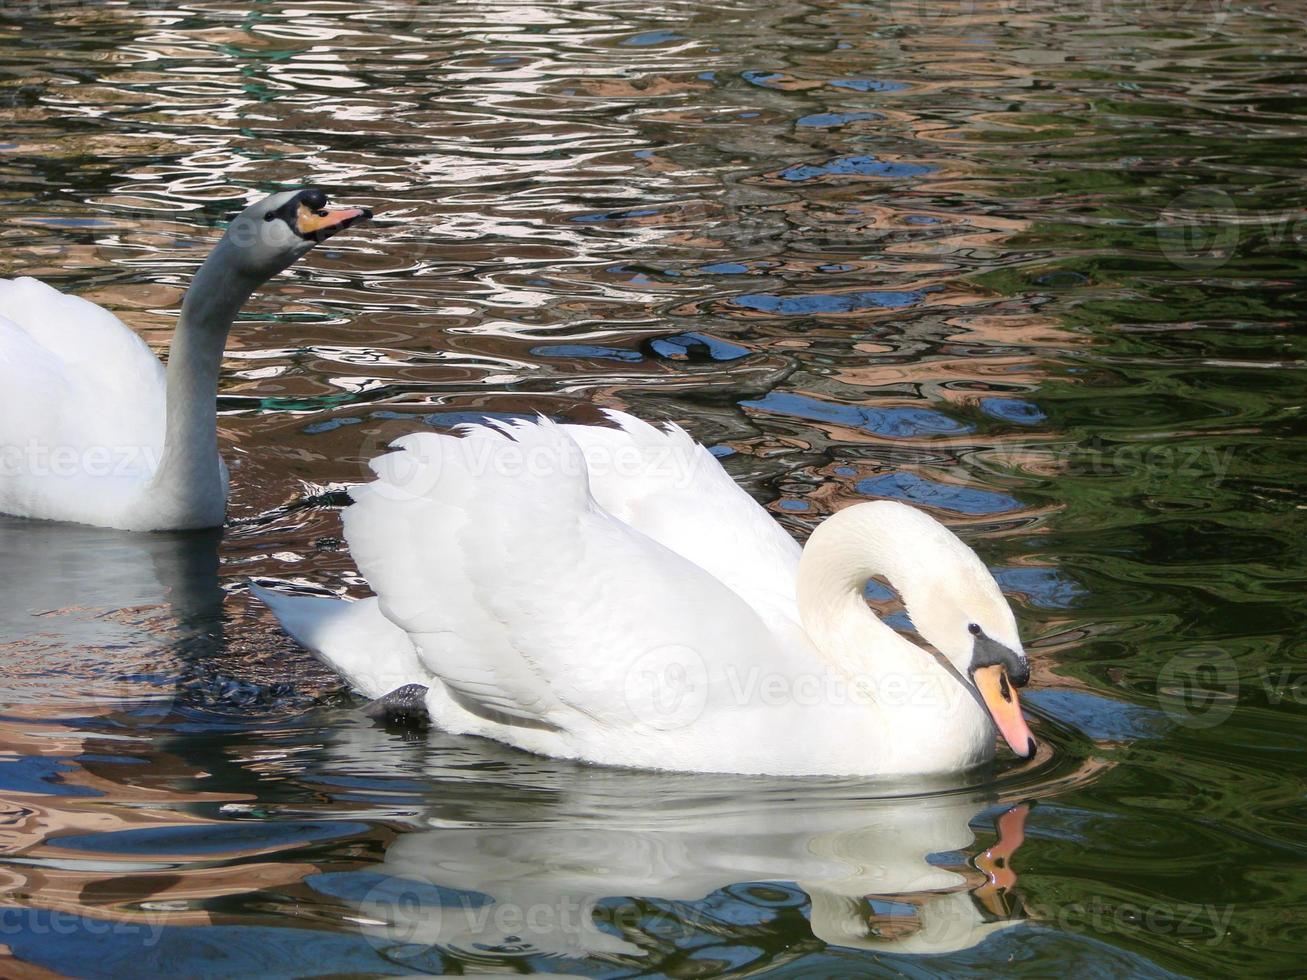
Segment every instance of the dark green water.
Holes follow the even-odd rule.
[[[225,215],[279,184],[314,183],[383,217],[265,288],[231,335],[219,407],[235,496],[225,535],[140,537],[0,520],[0,972],[7,976],[319,976],[511,971],[601,976],[868,975],[1267,975],[1299,972],[1307,939],[1307,685],[1302,506],[1307,25],[1293,4],[1189,2],[582,3],[16,2],[0,4],[0,275],[34,275],[109,307],[163,351],[184,289]],[[602,405],[680,421],[797,535],[851,500],[891,496],[928,508],[976,547],[1011,595],[1036,670],[1026,702],[1044,749],[1031,765],[1006,761],[951,788],[606,772],[540,760],[484,743],[379,728],[246,597],[250,575],[359,594],[361,584],[338,535],[343,492],[391,437],[491,414],[593,421]]]

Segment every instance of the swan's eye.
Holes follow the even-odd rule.
[[[264,215],[264,220],[270,222],[276,218],[276,214],[273,212],[269,212]]]
[[[978,624],[972,623],[968,625],[969,632],[973,635],[980,635],[982,631]]]

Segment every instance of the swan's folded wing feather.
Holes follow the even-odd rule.
[[[64,294],[37,280],[27,277],[0,281],[0,442],[6,445],[36,444],[82,452],[92,448],[121,453],[157,454],[163,438],[164,367],[139,337],[109,311],[79,297]]]
[[[165,386],[163,367],[144,343],[114,315],[78,297],[64,295],[35,279],[0,280],[0,512],[30,517],[107,524],[155,472],[163,445]]]
[[[713,455],[678,426],[670,424],[660,429],[626,413],[605,411],[618,428],[566,425],[562,429],[583,448],[594,497],[605,510],[707,571],[734,590],[770,623],[782,616],[797,624],[795,586],[801,546],[730,476]]]
[[[484,426],[470,427],[463,438],[431,434],[409,435],[395,444],[401,449],[374,462],[378,480],[353,492],[357,502],[345,512],[346,536],[360,569],[380,599],[382,613],[410,634],[425,664],[472,713],[566,733],[591,724],[629,729],[641,725],[641,666],[672,661],[701,673],[707,688],[721,694],[736,666],[765,668],[777,653],[773,637],[751,608],[712,575],[604,511],[589,494],[585,461],[577,444],[557,425],[524,423],[511,428],[511,436]]]
[[[162,386],[163,366],[142,339],[111,312],[81,297],[63,293],[29,276],[11,280],[0,279],[0,315],[25,332],[32,341],[51,354],[70,376],[83,376],[94,381],[96,391],[118,395],[131,395],[144,384]]]
[[[479,498],[478,474],[481,443],[502,437],[485,429],[479,437],[465,440],[433,435],[409,436],[395,444],[403,448],[371,462],[378,481],[352,491],[355,502],[343,515],[351,553],[379,599],[382,612],[409,634],[425,666],[441,678],[455,696],[487,713],[522,723],[534,723],[559,707],[545,682],[533,673],[508,640],[504,625],[486,607],[482,593],[495,584],[475,581],[467,571],[474,551],[501,546],[491,519],[483,539],[477,540]]]

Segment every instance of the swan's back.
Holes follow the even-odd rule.
[[[33,278],[0,279],[0,512],[27,517],[96,523],[96,513],[118,506],[122,498],[140,490],[153,474],[164,444],[164,369],[147,345],[112,313],[79,297],[66,295]]]
[[[356,503],[344,512],[345,535],[360,570],[378,596],[380,613],[410,636],[423,667],[442,682],[433,720],[447,730],[487,735],[544,754],[651,767],[755,771],[759,763],[730,757],[733,751],[756,752],[756,740],[738,738],[739,699],[730,685],[750,669],[781,675],[812,664],[751,602],[724,581],[731,569],[718,555],[718,574],[608,511],[590,491],[593,460],[563,426],[543,422],[466,428],[462,437],[423,433],[397,441],[399,450],[372,462],[378,480],[353,492]],[[705,701],[667,728],[662,681],[687,669],[702,677]],[[637,469],[630,474],[640,491],[623,496],[613,485],[601,490],[612,505],[656,513],[657,490]],[[715,519],[752,527],[752,513],[732,515],[729,503],[718,513],[703,500],[680,516],[697,527]],[[734,566],[761,565],[772,559],[754,546],[756,539],[734,541]],[[704,759],[704,745],[715,745],[722,758]],[[784,554],[769,578],[784,576]]]
[[[795,586],[801,547],[724,469],[715,457],[680,427],[670,424],[661,429],[626,413],[605,411],[617,428],[576,425],[560,427],[580,447],[585,459],[590,490],[598,504],[610,514],[712,574],[748,602],[775,629],[782,618],[798,625]]]

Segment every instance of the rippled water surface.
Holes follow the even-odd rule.
[[[32,274],[108,307],[163,352],[188,280],[228,215],[275,186],[314,183],[380,214],[262,290],[231,334],[221,387],[221,442],[234,476],[231,520],[223,535],[128,535],[0,519],[0,973],[7,975],[329,976],[511,971],[601,976],[854,975],[1002,972],[1148,976],[1292,972],[1307,941],[1302,423],[1307,36],[1300,7],[1285,3],[1000,0],[841,2],[225,2],[10,0],[0,4],[0,275]],[[246,595],[252,575],[356,596],[364,591],[339,536],[344,491],[391,438],[488,416],[597,420],[601,406],[682,423],[798,536],[848,501],[893,497],[929,509],[976,547],[1012,597],[1036,670],[1027,700],[1042,754],[944,787],[638,774],[550,763],[482,742],[380,727]]]

